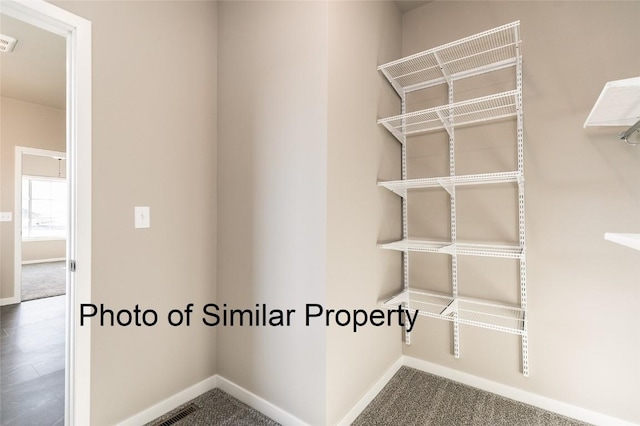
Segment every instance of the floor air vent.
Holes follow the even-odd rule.
[[[188,405],[181,409],[169,418],[161,422],[154,425],[155,426],[169,426],[173,425],[179,421],[184,419],[201,408],[192,403]]]

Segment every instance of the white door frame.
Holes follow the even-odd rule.
[[[91,302],[91,72],[91,22],[42,0],[1,0],[0,12],[66,38],[67,43],[66,104],[66,124],[67,177],[69,192],[69,222],[67,244],[67,257],[77,265],[74,273],[67,267],[67,281],[68,285],[67,300],[66,345],[65,425],[90,425],[90,383],[91,323],[81,328],[79,322],[80,304]]]

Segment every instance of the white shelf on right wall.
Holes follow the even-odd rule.
[[[636,250],[640,250],[640,234],[626,233],[605,233],[604,239],[613,242],[632,248]]]
[[[640,118],[640,77],[626,79],[607,82],[592,109],[584,124],[584,127],[597,126],[630,126],[635,124]]]
[[[634,132],[640,122],[640,77],[607,82],[592,109],[584,124],[584,127],[597,126],[634,126],[625,134],[618,135],[620,138],[625,140],[629,145],[636,145],[627,141],[628,134]],[[640,234],[635,233],[605,233],[604,239],[636,250],[640,250]]]

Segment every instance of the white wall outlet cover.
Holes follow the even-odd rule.
[[[11,222],[12,220],[12,212],[0,212],[0,222]]]
[[[134,209],[135,220],[134,222],[135,228],[150,228],[150,207],[146,206],[135,206]]]

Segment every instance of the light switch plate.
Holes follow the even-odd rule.
[[[12,220],[12,212],[0,212],[0,222],[11,222]]]
[[[150,228],[150,207],[146,206],[135,206],[134,209],[135,220],[134,223],[135,228]]]

